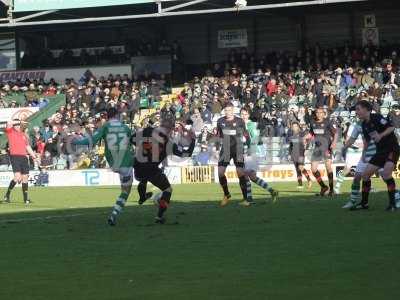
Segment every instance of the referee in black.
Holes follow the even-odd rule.
[[[29,168],[29,155],[35,160],[37,160],[36,156],[29,143],[29,139],[25,131],[27,123],[22,121],[18,119],[14,119],[13,121],[7,123],[7,126],[5,130],[8,139],[10,159],[14,175],[14,178],[10,182],[8,189],[4,197],[4,202],[10,203],[10,195],[12,190],[17,184],[21,183],[22,187],[24,203],[29,205],[31,202],[28,197],[28,190]]]

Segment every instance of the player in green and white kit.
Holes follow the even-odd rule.
[[[259,138],[258,131],[256,127],[256,123],[252,122],[249,118],[249,112],[246,108],[242,108],[240,113],[243,120],[246,126],[246,130],[248,133],[249,144],[248,147],[248,155],[245,156],[245,172],[249,179],[271,194],[273,202],[277,201],[278,196],[278,192],[269,186],[268,183],[261,178],[257,176],[256,172],[258,168],[257,151],[257,146]],[[247,200],[243,201],[243,206],[248,206],[253,203],[252,198],[251,183],[248,179],[247,184]]]
[[[102,140],[105,140],[105,156],[108,164],[113,172],[119,173],[121,186],[121,193],[118,198],[108,219],[108,224],[112,226],[116,225],[117,216],[121,213],[126,203],[130,193],[133,181],[133,153],[130,141],[132,133],[129,127],[122,123],[119,119],[119,114],[117,108],[109,108],[107,111],[108,121],[91,136],[79,139],[75,139],[71,142],[76,145],[89,145],[90,148]]]
[[[360,160],[357,165],[354,177],[351,188],[351,192],[350,201],[343,206],[343,208],[355,208],[360,199],[360,188],[361,176],[367,165],[372,156],[376,153],[376,146],[372,139],[365,149],[365,144],[363,141],[363,149]],[[359,145],[359,139],[362,138],[362,130],[360,122],[356,122],[358,123],[354,124],[350,135],[345,144],[343,150],[344,154],[353,144]],[[371,188],[371,180],[363,181],[362,186],[362,202],[368,203],[368,198],[369,192]],[[343,180],[339,175],[338,180],[336,187],[340,190],[340,185]],[[346,163],[346,168],[344,171],[347,169],[348,165]]]
[[[362,157],[364,144],[362,137],[360,133],[361,127],[359,123],[355,122],[350,125],[347,131],[346,138],[346,143],[350,138],[354,138],[354,143],[347,148],[346,147],[345,168],[339,172],[334,190],[335,194],[340,194],[340,189],[345,177],[350,174],[352,167],[357,166],[360,161]]]

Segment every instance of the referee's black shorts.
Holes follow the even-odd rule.
[[[27,156],[19,155],[10,155],[10,160],[12,167],[13,173],[20,173],[23,175],[28,175],[29,173],[29,160]]]

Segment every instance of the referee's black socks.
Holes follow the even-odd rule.
[[[28,183],[22,183],[22,190],[23,194],[24,202],[27,202],[28,200]]]
[[[17,182],[13,180],[11,180],[7,191],[6,194],[7,197],[9,197],[12,190],[15,186],[16,186]]]

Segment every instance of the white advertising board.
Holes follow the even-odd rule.
[[[74,170],[48,171],[48,187],[62,187],[85,186],[89,186],[93,187],[100,186],[120,186],[119,175],[107,169],[87,169],[83,170]],[[164,172],[167,176],[171,184],[181,184],[181,168],[177,167],[167,167]],[[8,187],[10,181],[13,177],[13,172],[0,172],[0,187]],[[29,175],[29,184],[33,186],[38,182],[40,171],[32,171]],[[134,184],[137,185],[138,183],[135,179]]]
[[[294,165],[290,164],[284,164],[280,165],[260,166],[260,168],[257,172],[257,176],[269,182],[284,182],[297,181],[297,177],[296,172]],[[235,166],[228,166],[226,173],[226,176],[229,183],[237,182],[239,181],[237,176]],[[336,169],[343,166],[343,164],[334,164],[333,169],[334,176],[336,179]],[[326,171],[322,168],[320,168],[320,172],[323,178],[327,179]],[[218,168],[214,168],[215,172],[215,179],[218,183]],[[313,178],[313,176],[311,173],[310,165],[305,165],[306,169],[309,171],[309,175]]]
[[[91,77],[100,78],[101,76],[108,77],[110,74],[115,75],[121,75],[127,74],[130,78],[132,75],[132,69],[131,65],[115,65],[111,66],[87,67],[74,68],[54,69],[32,70],[28,70],[10,71],[0,72],[0,82],[14,82],[18,80],[24,81],[28,79],[31,80],[41,80],[48,81],[52,78],[58,83],[64,83],[67,78],[69,79],[72,78],[77,82],[86,77]]]

